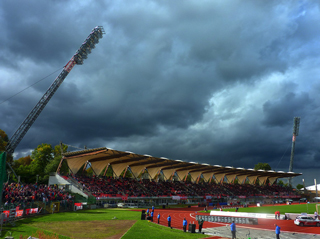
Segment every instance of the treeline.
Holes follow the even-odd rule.
[[[58,145],[53,147],[49,144],[43,143],[36,148],[32,151],[31,155],[17,159],[12,162],[12,166],[17,175],[20,176],[20,181],[24,183],[32,183],[36,182],[40,183],[47,184],[49,179],[49,173],[56,172],[62,158],[61,147],[63,148],[63,152],[67,152],[68,147],[62,144],[62,146]],[[68,165],[64,161],[59,171],[66,174],[68,173]]]
[[[33,183],[37,182],[43,184],[47,184],[49,177],[49,173],[56,172],[62,158],[62,152],[67,152],[68,148],[66,145],[57,145],[53,147],[49,144],[43,143],[31,152],[31,155],[17,159],[18,160],[13,160],[12,156],[7,155],[7,162],[9,162],[17,175],[20,176],[20,182],[25,183]],[[7,135],[4,131],[0,129],[0,151],[5,151],[5,148],[9,140]],[[18,180],[8,167],[7,169],[8,180],[17,182]],[[61,167],[60,172],[68,174],[68,167],[65,161]]]

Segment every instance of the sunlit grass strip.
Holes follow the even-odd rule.
[[[274,214],[276,210],[277,211],[280,211],[281,214],[290,213],[295,213],[299,214],[302,213],[306,213],[313,214],[316,210],[316,204],[310,203],[308,204],[295,204],[289,205],[271,206],[251,207],[244,208],[240,208],[239,207],[238,212],[243,212],[262,213],[267,213]],[[235,212],[235,208],[224,208],[223,211],[226,211]],[[216,209],[219,210],[221,209]]]
[[[122,238],[123,239],[143,239],[147,238],[158,239],[169,239],[184,238],[189,239],[202,238],[209,237],[207,236],[202,234],[194,233],[186,233],[181,230],[173,229],[153,223],[146,221],[137,221]]]

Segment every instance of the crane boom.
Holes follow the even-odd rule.
[[[9,141],[6,147],[6,151],[8,154],[12,154],[27,132],[38,117],[47,104],[59,87],[75,65],[83,65],[83,60],[87,58],[87,55],[91,53],[91,51],[99,41],[99,39],[103,37],[104,31],[103,26],[96,26],[92,31],[81,46],[64,67],[61,72],[48,89],[36,105],[31,111],[19,127],[15,132]]]

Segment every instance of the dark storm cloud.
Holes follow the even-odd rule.
[[[311,166],[319,167],[319,154],[317,140],[320,136],[319,103],[319,43],[319,8],[318,3],[289,1],[183,1],[113,1],[87,2],[59,1],[42,2],[36,1],[1,1],[0,6],[0,21],[2,32],[0,36],[0,102],[40,80],[45,79],[4,103],[0,104],[1,128],[11,135],[38,101],[54,79],[96,25],[103,25],[106,31],[104,37],[84,62],[83,66],[75,66],[17,148],[18,157],[44,142],[56,145],[61,141],[74,146],[100,147],[104,146],[138,153],[197,162],[252,168],[257,162],[268,162],[273,169],[287,171],[290,157],[293,117],[301,117],[300,134],[297,138],[294,171],[306,171],[310,165],[310,178],[314,176]]]
[[[292,92],[285,95],[281,98],[267,101],[263,106],[264,114],[265,118],[264,122],[267,127],[273,127],[278,126],[280,127],[288,124],[288,120],[292,121],[291,120],[293,115],[300,115],[309,110],[310,110],[310,107],[316,107],[312,99],[310,99],[307,93],[302,93],[301,95],[297,95]]]

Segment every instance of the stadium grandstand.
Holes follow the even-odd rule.
[[[97,201],[105,203],[125,201],[131,203],[147,203],[161,205],[174,204],[181,200],[186,203],[224,203],[234,200],[243,204],[267,201],[274,201],[279,198],[300,198],[299,194],[289,187],[279,186],[276,179],[300,176],[300,173],[246,169],[227,166],[203,164],[194,162],[186,162],[179,160],[173,160],[161,157],[155,157],[148,155],[141,155],[126,151],[120,151],[108,148],[96,148],[64,153],[60,165],[65,160],[70,170],[70,175],[60,175],[58,166],[57,174],[50,176],[49,185],[65,185],[76,190],[85,197],[95,197]],[[93,176],[83,175],[83,169],[92,168]],[[105,174],[112,168],[112,177]]]

